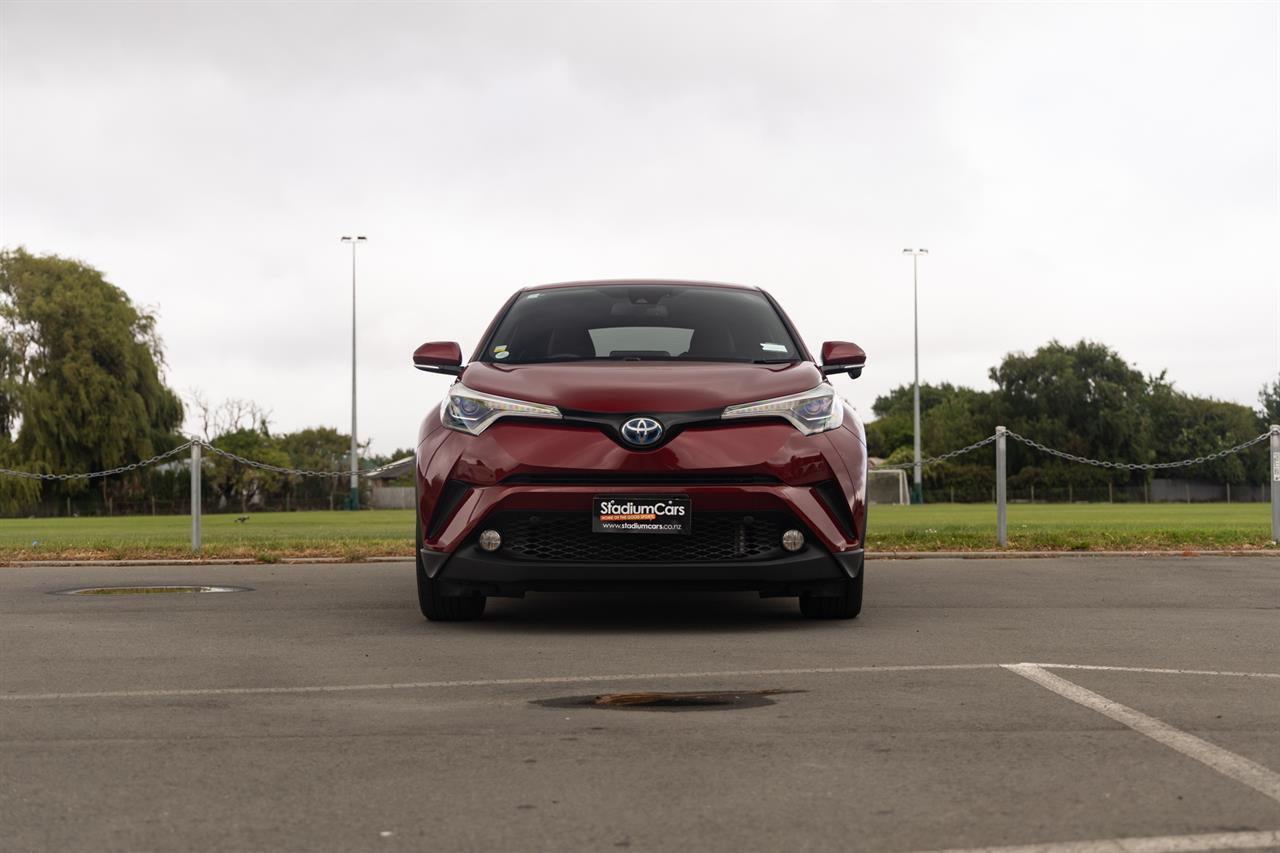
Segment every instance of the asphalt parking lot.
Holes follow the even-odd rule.
[[[802,621],[794,602],[743,595],[545,595],[495,602],[479,624],[427,624],[418,613],[409,564],[0,568],[0,850],[847,850],[908,851],[1033,845],[1031,851],[1280,849],[1280,558],[1172,558],[871,561],[863,615],[853,623]],[[252,587],[237,593],[70,596],[47,593],[81,585],[200,583]],[[651,691],[724,692],[711,706],[591,706],[596,695]]]

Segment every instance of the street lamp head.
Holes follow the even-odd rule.
[[[925,248],[914,249],[908,248],[902,250],[904,254],[918,255],[919,254],[928,254],[929,250]]]
[[[340,241],[347,242],[366,241],[367,239],[365,236],[362,235],[358,236],[341,236]]]

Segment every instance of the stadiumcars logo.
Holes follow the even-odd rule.
[[[593,497],[592,525],[595,533],[628,533],[687,534],[691,532],[692,513],[690,500],[687,496],[675,495],[632,495],[628,496],[607,495]]]

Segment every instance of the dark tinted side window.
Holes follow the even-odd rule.
[[[704,287],[656,285],[604,285],[542,290],[524,294],[508,309],[482,354],[481,361],[512,364],[603,359],[632,360],[783,361],[800,359],[798,348],[775,309],[763,295],[754,291]]]

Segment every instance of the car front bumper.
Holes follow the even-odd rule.
[[[420,565],[444,585],[491,595],[522,595],[525,591],[649,586],[757,590],[766,595],[835,594],[861,571],[865,525],[865,449],[860,427],[851,414],[846,427],[806,437],[788,423],[768,421],[686,429],[652,452],[625,449],[600,430],[554,424],[498,423],[477,437],[425,425],[417,460]],[[686,549],[608,533],[592,534],[589,520],[594,498],[603,495],[679,495],[691,501],[694,532]],[[484,552],[476,546],[481,530],[495,528],[504,540],[497,552]],[[780,542],[782,531],[799,528],[806,538],[802,551],[786,552]],[[742,526],[747,547],[738,548],[735,533],[724,534],[725,522]],[[535,523],[544,526],[536,535],[526,527]]]
[[[627,450],[598,430],[518,423],[497,423],[481,436],[469,436],[441,428],[429,434],[417,451],[418,510],[422,528],[422,546],[449,553],[466,544],[486,518],[498,512],[589,512],[595,496],[605,494],[682,494],[692,499],[695,514],[708,511],[785,512],[795,516],[833,554],[862,547],[865,527],[865,453],[860,434],[843,428],[805,437],[787,423],[761,422],[714,429],[687,429],[661,448],[646,453]]]
[[[864,552],[860,548],[836,553],[811,545],[803,551],[765,560],[720,562],[649,563],[613,562],[552,562],[517,560],[482,550],[472,543],[451,553],[422,548],[419,553],[420,565],[428,577],[439,579],[456,594],[469,592],[497,596],[522,596],[525,592],[606,589],[639,589],[654,587],[705,590],[755,590],[766,596],[838,595],[845,580],[857,578],[863,569]]]

